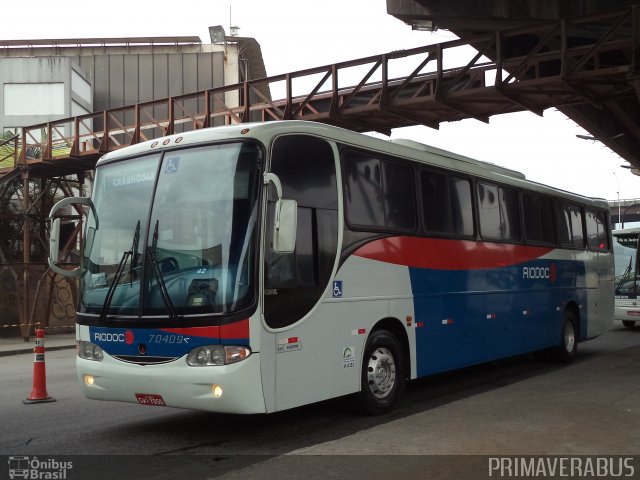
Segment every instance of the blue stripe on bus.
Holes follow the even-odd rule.
[[[565,306],[570,302],[586,306],[585,268],[583,261],[535,260],[520,265],[484,270],[437,270],[409,267],[414,301],[415,321],[424,325],[416,330],[417,375],[421,376],[559,345]],[[586,307],[581,313],[581,338],[586,334]]]

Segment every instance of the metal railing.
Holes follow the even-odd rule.
[[[9,138],[0,141],[0,168],[8,168],[12,169],[16,167],[18,159],[20,152],[18,145],[19,135],[17,134]]]

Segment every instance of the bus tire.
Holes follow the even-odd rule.
[[[623,320],[622,322],[624,326],[625,327],[629,328],[633,328],[635,325],[635,321],[629,320]]]
[[[575,358],[577,351],[578,338],[577,331],[577,323],[575,313],[570,309],[565,311],[563,325],[561,335],[561,345],[556,350],[556,359],[562,363],[570,363]]]
[[[358,395],[358,404],[363,411],[371,415],[380,415],[390,410],[396,403],[402,395],[406,384],[404,362],[401,344],[393,334],[385,330],[377,330],[372,332],[366,343],[363,357],[361,379],[361,390]]]

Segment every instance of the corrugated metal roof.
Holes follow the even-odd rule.
[[[65,46],[80,47],[111,46],[142,45],[170,45],[193,44],[201,44],[202,42],[199,36],[169,36],[167,37],[125,37],[103,38],[41,39],[7,40],[0,40],[0,47],[61,47]]]

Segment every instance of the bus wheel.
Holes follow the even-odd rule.
[[[404,390],[405,384],[404,365],[400,343],[393,334],[385,330],[377,330],[372,333],[367,341],[364,352],[359,400],[360,407],[367,413],[373,415],[379,415],[391,409],[401,396]]]
[[[578,340],[577,335],[575,313],[568,309],[565,314],[560,347],[557,348],[556,352],[556,356],[559,361],[565,363],[571,362],[575,357],[577,350],[577,346]]]
[[[623,320],[622,322],[625,327],[629,328],[633,328],[635,325],[635,321],[629,320]]]

